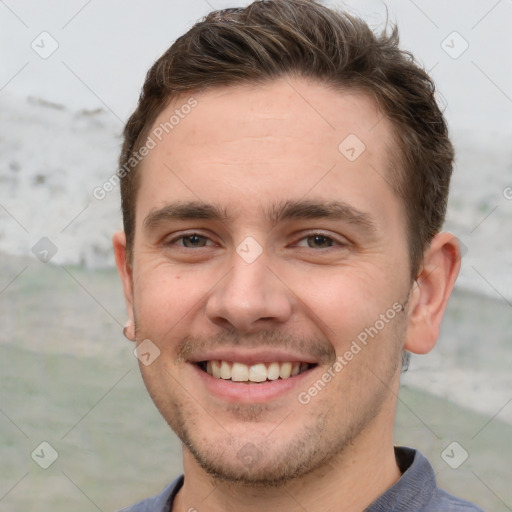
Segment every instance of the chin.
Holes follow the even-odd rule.
[[[246,443],[240,450],[225,450],[221,456],[216,457],[202,451],[196,450],[194,446],[189,444],[188,448],[198,464],[212,479],[249,487],[260,488],[279,487],[312,471],[321,461],[315,460],[314,453],[297,452],[293,447],[294,454],[301,453],[299,460],[290,453],[273,454],[268,451],[264,452],[253,443]]]

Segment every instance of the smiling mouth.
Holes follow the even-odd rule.
[[[285,380],[294,377],[307,371],[316,366],[316,364],[301,362],[282,362],[260,363],[249,365],[238,362],[232,362],[221,360],[213,360],[211,361],[203,361],[196,363],[199,368],[214,378],[236,382],[245,383],[259,383],[278,380]]]

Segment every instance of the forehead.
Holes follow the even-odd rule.
[[[338,144],[349,129],[361,139],[372,143],[366,149],[372,152],[384,146],[377,141],[385,143],[389,138],[390,127],[387,121],[380,123],[383,118],[376,103],[365,93],[349,90],[334,90],[321,83],[298,79],[284,78],[259,86],[239,85],[213,89],[199,94],[177,97],[160,113],[152,129],[162,126],[175,114],[189,110],[186,106],[192,96],[198,104],[174,126],[168,134],[162,134],[169,144],[180,145],[184,151],[193,148],[195,154],[200,155],[204,152],[210,156],[213,150],[220,156],[227,150],[231,158],[238,156],[244,161],[242,148],[253,146],[257,137],[260,145],[269,147],[277,145],[290,149],[283,157],[290,159],[295,153],[299,157],[303,151],[322,146],[324,150],[328,147],[338,156]],[[371,132],[380,124],[375,141]],[[238,151],[230,151],[235,144]],[[193,136],[200,135],[200,140]],[[173,121],[177,122],[176,114]]]
[[[253,197],[258,196],[259,203],[267,197],[271,200],[303,197],[311,193],[337,199],[340,194],[350,195],[353,201],[379,201],[394,199],[389,185],[390,149],[393,145],[391,125],[368,95],[356,91],[331,89],[323,84],[297,79],[285,78],[257,86],[228,86],[177,97],[159,114],[149,134],[155,145],[142,162],[139,195],[138,216],[147,213],[148,208],[179,197],[221,202],[238,197],[241,205],[249,205]]]

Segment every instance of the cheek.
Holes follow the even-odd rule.
[[[210,287],[210,279],[202,273],[195,272],[181,273],[171,266],[165,265],[146,265],[143,271],[134,276],[135,311],[137,326],[142,335],[156,341],[167,338],[173,334],[181,331],[188,326],[187,318],[195,313],[204,306],[204,300]]]
[[[354,265],[332,269],[328,269],[320,267],[311,269],[306,272],[297,272],[295,276],[289,275],[289,281],[293,283],[291,287],[299,300],[307,306],[328,324],[343,324],[348,321],[357,321],[375,314],[388,300],[392,296],[393,292],[381,269],[368,265],[362,267]]]
[[[311,269],[307,272],[288,273],[287,282],[293,283],[290,287],[296,297],[298,306],[307,317],[321,329],[323,334],[333,345],[337,352],[344,351],[346,347],[364,329],[373,325],[379,320],[381,314],[385,314],[392,308],[394,304],[401,301],[400,284],[384,272],[382,268],[371,265],[358,266],[354,266],[332,269],[321,268]]]

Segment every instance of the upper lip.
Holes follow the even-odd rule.
[[[309,356],[276,350],[254,350],[252,351],[236,349],[224,349],[220,350],[214,350],[191,356],[188,358],[188,362],[197,363],[205,361],[220,360],[243,363],[247,365],[252,365],[257,363],[288,362],[302,362],[312,364],[317,364],[316,360]]]

